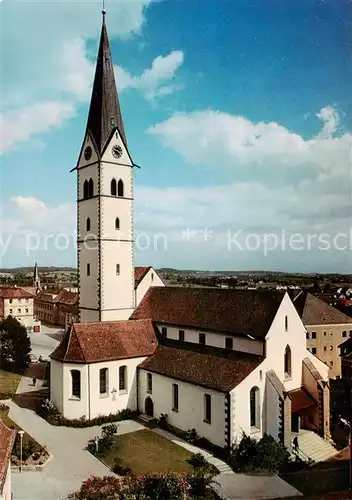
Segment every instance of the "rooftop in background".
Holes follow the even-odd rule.
[[[319,298],[307,292],[301,292],[294,300],[294,304],[298,313],[305,325],[335,324],[352,324],[352,318],[348,316]]]
[[[6,299],[23,298],[33,298],[33,295],[24,289],[20,287],[8,287],[0,286],[0,298]]]

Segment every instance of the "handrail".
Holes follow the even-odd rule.
[[[298,447],[296,448],[294,448],[293,452],[298,458],[302,458],[298,455],[303,455],[304,461],[307,461],[309,463],[313,461],[305,452]]]
[[[324,436],[321,436],[327,440],[327,441],[331,441],[331,437],[329,436],[323,431],[315,424],[314,423],[310,423],[310,424],[314,429],[315,432],[320,435],[322,434]]]

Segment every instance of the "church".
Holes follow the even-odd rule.
[[[306,349],[306,330],[287,292],[266,292],[224,289],[165,287],[153,269],[149,268],[148,286],[135,292],[134,232],[133,227],[133,171],[136,166],[129,150],[117,92],[104,12],[102,30],[86,130],[75,171],[77,176],[77,214],[79,293],[79,322],[71,324],[61,342],[51,355],[51,399],[66,418],[92,418],[129,408],[151,417],[167,414],[170,425],[183,430],[193,429],[216,445],[226,447],[238,441],[244,432],[257,439],[266,433],[281,441],[290,449],[293,437],[304,429],[324,440],[329,440],[329,367]]]

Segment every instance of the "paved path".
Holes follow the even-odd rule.
[[[270,476],[263,476],[234,473],[226,463],[213,456],[207,452],[161,429],[155,428],[154,431],[186,449],[192,453],[201,453],[206,459],[210,463],[216,466],[221,473],[214,478],[217,484],[215,488],[220,496],[227,500],[250,500],[269,499],[301,496],[301,493],[276,475]]]
[[[88,440],[100,434],[100,426],[81,429],[51,426],[32,411],[18,406],[12,401],[5,402],[10,408],[9,417],[20,426],[37,441],[42,445],[47,447],[48,452],[54,457],[41,472],[25,471],[21,473],[15,472],[12,476],[14,499],[19,500],[64,500],[70,492],[78,490],[83,480],[87,479],[91,475],[114,475],[111,471],[84,449]],[[118,422],[118,434],[132,432],[143,428],[143,426],[133,421]]]

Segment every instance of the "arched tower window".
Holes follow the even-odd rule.
[[[91,222],[89,216],[86,221],[86,231],[90,231],[91,227]]]
[[[285,375],[291,377],[292,373],[291,360],[291,350],[289,346],[287,345],[285,349],[284,360],[284,371]]]
[[[288,317],[286,314],[285,319],[285,330],[287,333],[288,329]]]
[[[90,178],[88,184],[88,196],[89,198],[93,197],[94,193],[94,184],[92,178]]]
[[[112,196],[116,196],[117,194],[117,184],[115,179],[112,179],[111,182],[111,194]]]
[[[118,217],[116,217],[115,222],[115,229],[118,230],[120,229],[120,221]]]
[[[78,370],[71,370],[71,392],[73,397],[80,398],[81,396],[81,372]]]
[[[260,429],[260,402],[259,395],[260,395],[258,387],[253,387],[250,391],[250,426],[255,428]]]
[[[119,197],[123,197],[124,195],[124,188],[123,181],[120,179],[118,183],[118,195]]]
[[[89,197],[89,185],[87,180],[84,181],[83,190],[83,198],[86,199]]]

